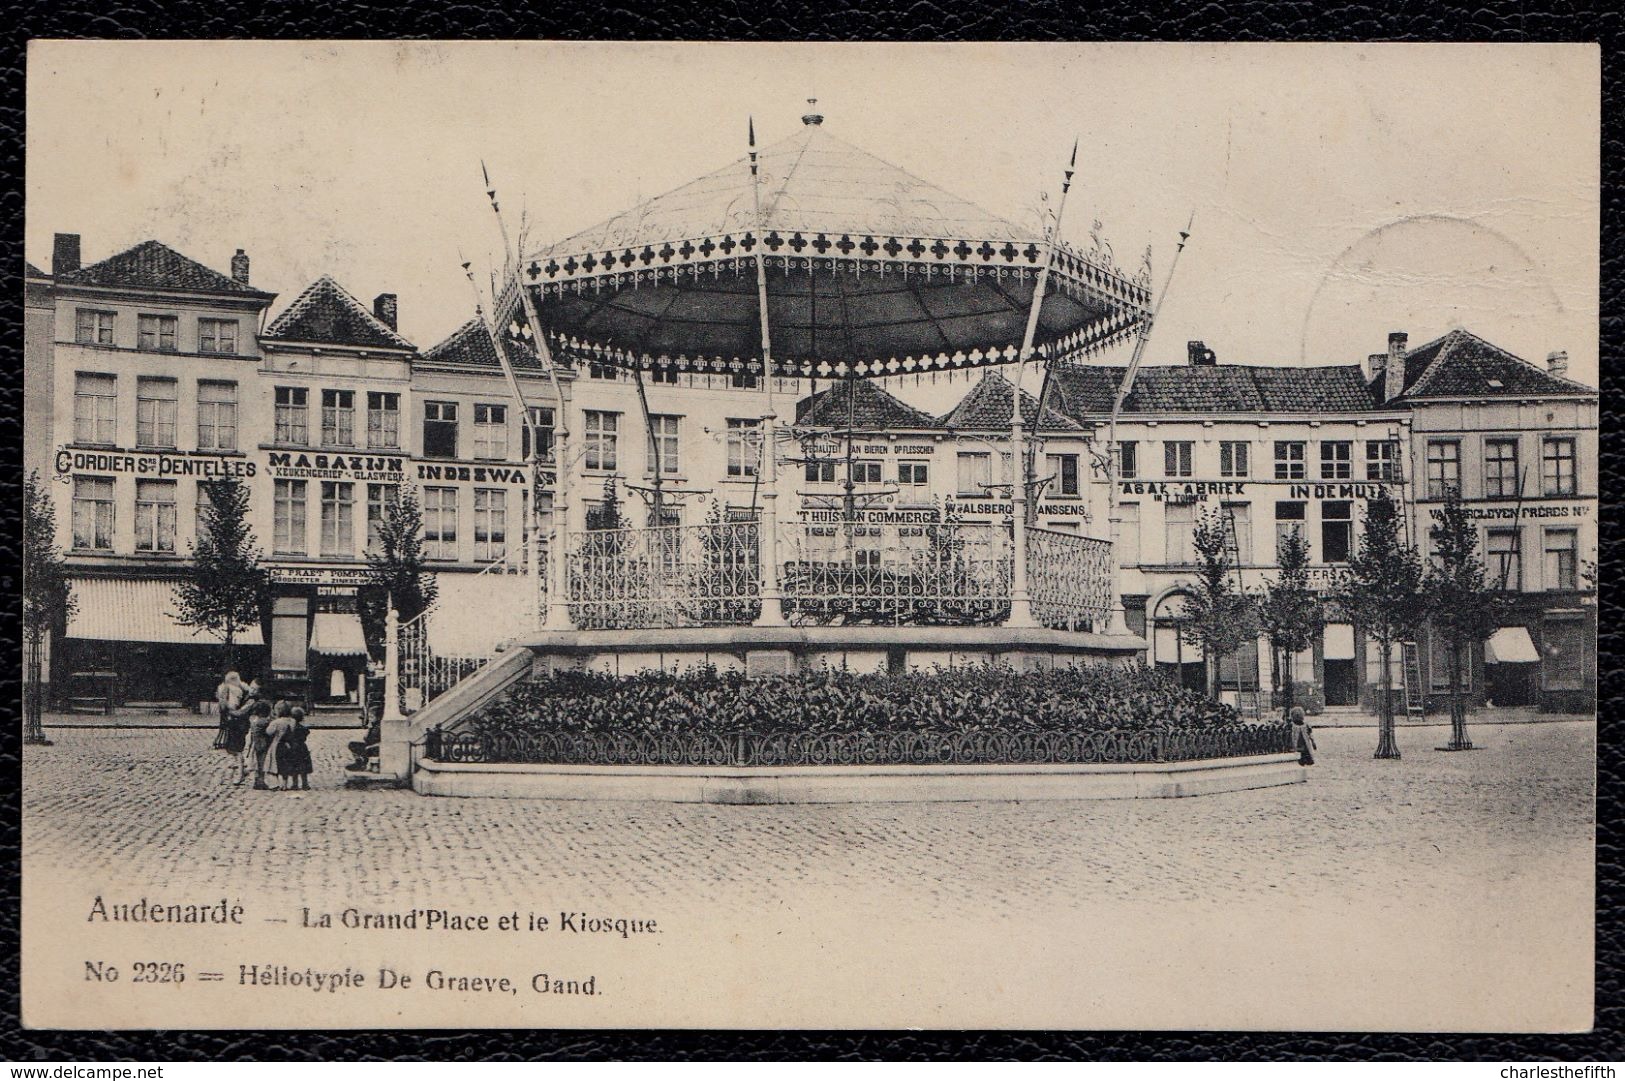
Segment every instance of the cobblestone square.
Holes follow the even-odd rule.
[[[823,936],[837,913],[843,949],[897,950],[919,964],[986,950],[1053,983],[1061,963],[1113,972],[1117,1006],[1165,1000],[1166,967],[1186,966],[1181,985],[1197,1001],[1254,976],[1278,993],[1331,996],[1300,1004],[1298,1016],[1339,1018],[1340,987],[1398,999],[1471,992],[1505,1006],[1488,981],[1512,978],[1562,998],[1562,1018],[1590,1005],[1594,724],[1565,722],[1477,726],[1474,753],[1436,753],[1446,730],[1419,726],[1400,732],[1403,761],[1373,761],[1373,729],[1320,729],[1320,760],[1305,785],[1176,800],[765,807],[435,799],[401,791],[345,789],[341,776],[347,730],[314,731],[315,789],[302,795],[235,787],[208,729],[52,730],[55,747],[27,749],[24,766],[24,873],[62,881],[135,884],[172,895],[245,896],[272,910],[345,905],[391,910],[429,904],[500,910],[542,895],[584,910],[657,912],[663,921],[705,929],[773,924]],[[1475,1017],[1472,997],[1427,1017]],[[1392,1010],[1370,1003],[1354,1018],[1388,1022]]]

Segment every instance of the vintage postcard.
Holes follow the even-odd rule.
[[[22,1006],[26,1026],[76,1029],[612,1027],[1583,1031],[1593,1024],[1598,493],[1599,49],[1583,45],[790,45],[37,41],[28,50]]]

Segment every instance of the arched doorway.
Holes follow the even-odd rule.
[[[1190,690],[1200,693],[1206,692],[1206,674],[1205,657],[1201,646],[1184,640],[1179,633],[1187,594],[1173,591],[1160,599],[1152,613],[1152,659],[1156,670]]]

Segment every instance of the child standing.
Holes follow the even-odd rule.
[[[301,707],[293,707],[287,724],[279,736],[276,749],[276,769],[284,791],[308,791],[312,762],[307,740],[309,729],[305,722],[305,710]]]
[[[1304,710],[1295,705],[1290,712],[1292,746],[1300,752],[1300,764],[1306,766],[1315,764],[1312,751],[1317,748],[1310,728],[1306,722]]]

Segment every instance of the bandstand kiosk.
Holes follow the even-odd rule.
[[[536,624],[488,662],[428,690],[421,710],[402,718],[398,675],[385,722],[383,772],[403,777],[411,772],[411,743],[430,727],[453,723],[520,678],[539,678],[564,665],[618,673],[705,664],[765,675],[823,663],[863,670],[986,662],[1025,667],[1127,661],[1145,646],[1123,626],[1109,539],[1039,530],[1030,511],[1037,494],[1030,467],[1005,488],[1013,510],[1004,524],[971,532],[947,517],[884,533],[820,515],[815,523],[791,509],[784,468],[818,440],[791,423],[798,386],[1003,366],[1019,389],[1027,367],[1076,362],[1138,334],[1150,313],[1149,266],[1131,277],[1101,251],[1081,251],[1058,240],[1072,169],[1044,226],[1011,224],[832,135],[814,110],[794,135],[758,150],[752,125],[749,156],[566,239],[510,260],[511,277],[496,306],[491,335],[500,354],[522,351],[548,365],[611,366],[657,382],[681,374],[728,377],[734,386],[759,387],[760,499],[742,520],[589,529],[573,473],[592,435],[555,428],[551,535],[529,565]],[[1031,463],[1018,393],[1012,399],[1007,462]]]

